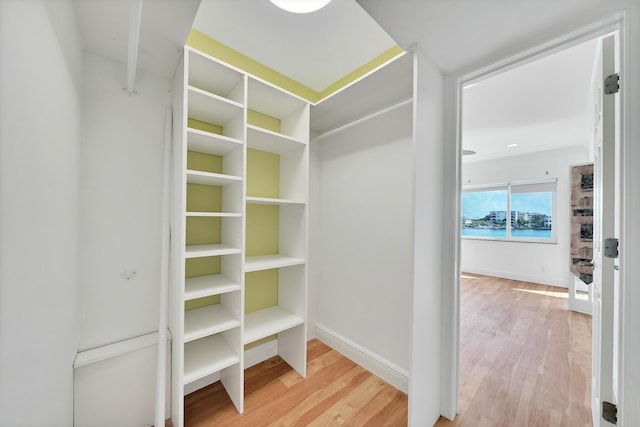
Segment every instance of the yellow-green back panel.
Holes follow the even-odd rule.
[[[188,124],[187,122],[188,127],[199,130],[216,134],[223,135],[223,127],[218,125],[205,122],[192,118],[188,118]]]
[[[220,295],[214,295],[189,301],[185,301],[185,311],[192,310],[194,309],[217,304],[220,302]]]
[[[186,208],[187,212],[221,212],[222,206],[221,199],[222,191],[221,187],[196,184],[187,184],[186,199]]]
[[[218,256],[209,257],[189,258],[185,260],[185,277],[188,278],[208,275],[219,274],[221,270],[220,267],[220,257]]]
[[[274,306],[278,304],[278,269],[270,269],[261,271],[246,273],[245,276],[245,313],[250,313],[259,310]]]
[[[192,151],[187,151],[187,169],[213,173],[222,173],[222,157],[205,153],[196,152]]]
[[[266,205],[248,204],[246,214],[246,257],[276,254],[279,252],[279,206],[275,205]]]
[[[271,153],[249,148],[247,151],[247,196],[270,198],[279,198],[280,180],[280,156],[276,154]]]
[[[247,120],[248,124],[262,128],[274,132],[281,133],[281,123],[280,119],[249,109],[247,111]]]
[[[186,217],[186,245],[213,244],[221,242],[221,223],[220,218],[198,217]]]

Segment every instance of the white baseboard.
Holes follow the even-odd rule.
[[[562,279],[549,277],[523,274],[518,273],[484,269],[461,266],[461,271],[469,273],[490,276],[513,280],[522,281],[539,284],[564,288],[568,288],[567,278]]]
[[[317,323],[316,328],[316,335],[317,339],[382,379],[404,393],[408,393],[408,372],[374,353],[329,329]]]
[[[244,369],[248,368],[277,355],[278,353],[278,344],[277,339],[274,339],[245,351],[244,358]],[[184,386],[184,394],[186,395],[205,387],[215,382],[220,380],[220,374],[218,372],[195,381]]]

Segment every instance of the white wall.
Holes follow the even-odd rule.
[[[319,200],[310,206],[318,212],[311,215],[312,245],[319,245],[310,278],[312,303],[316,305],[318,334],[364,351],[376,360],[397,373],[406,376],[409,365],[411,263],[411,107],[402,107],[328,137],[317,143],[320,157]]]
[[[0,331],[0,426],[71,426],[73,421],[73,376],[72,365],[76,348],[76,331],[78,184],[79,133],[82,54],[73,6],[70,1],[33,0],[29,1],[0,1]]]
[[[80,175],[81,204],[79,349],[85,350],[158,330],[163,156],[165,110],[170,106],[170,81],[139,71],[136,80],[137,95],[131,97],[124,93],[126,66],[86,51],[84,58],[83,112]],[[76,371],[76,418],[86,425],[136,425],[153,423],[156,357],[157,345],[80,368]],[[124,271],[135,274],[129,281],[121,276]]]
[[[527,243],[521,242],[480,240],[463,238],[461,242],[461,271],[557,286],[568,287],[572,274],[570,270],[570,166],[590,162],[588,151],[582,147],[560,149],[525,155],[507,157],[485,161],[465,163],[462,169],[462,185],[476,185],[500,183],[515,181],[557,178],[557,211],[554,220],[557,236],[557,244]]]
[[[418,426],[434,425],[441,412],[441,371],[443,365],[441,359],[442,303],[443,269],[442,264],[444,243],[443,226],[445,222],[443,205],[444,201],[444,117],[445,83],[441,72],[418,47],[416,52],[417,68],[414,91],[415,95],[413,162],[413,219],[414,223],[413,280],[411,315],[411,351],[409,385],[409,426]]]
[[[79,348],[83,350],[137,336],[157,330],[159,295],[160,255],[164,128],[165,111],[170,105],[169,81],[139,71],[136,83],[137,95],[130,97],[124,92],[126,69],[124,65],[87,52],[84,58],[84,82],[81,162],[80,169],[81,218],[80,293],[80,333]],[[120,274],[134,270],[137,274],[128,281]]]

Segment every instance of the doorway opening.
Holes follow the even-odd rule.
[[[455,203],[457,245],[453,255],[455,289],[445,290],[445,301],[452,300],[453,312],[450,319],[445,319],[445,337],[450,331],[452,340],[444,343],[443,357],[451,356],[450,372],[454,382],[443,384],[443,414],[452,416],[465,410],[462,404],[474,387],[469,388],[470,381],[458,376],[463,356],[459,342],[464,339],[464,318],[460,321],[460,277],[460,272],[474,273],[471,280],[477,280],[477,275],[488,275],[518,282],[541,282],[543,286],[558,285],[568,288],[574,286],[574,297],[582,293],[573,282],[575,275],[570,272],[571,238],[560,234],[570,229],[570,189],[571,167],[590,163],[593,158],[593,149],[588,145],[597,118],[592,98],[587,104],[592,122],[583,128],[583,159],[566,160],[575,149],[568,146],[547,146],[545,150],[521,152],[521,157],[534,156],[523,163],[509,160],[510,155],[500,155],[495,158],[482,158],[481,151],[467,144],[469,136],[464,127],[465,114],[469,114],[464,90],[473,90],[501,75],[538,62],[552,61],[553,54],[566,54],[575,49],[597,42],[605,35],[620,29],[620,17],[596,28],[592,27],[478,70],[449,80],[455,85],[453,108],[457,118],[450,121],[452,128],[455,122],[458,161],[455,174],[458,187]],[[561,116],[546,122],[546,129],[556,130],[541,142],[540,132],[546,130],[544,125],[535,126],[519,125],[521,141],[502,141],[501,150],[517,149],[526,143],[528,137],[538,141],[538,148],[555,138],[570,135],[559,131],[560,127],[572,121],[571,116]],[[504,200],[501,205],[494,200],[493,208],[482,216],[469,218],[463,211],[465,189],[470,193],[470,200],[482,194]],[[478,136],[496,140],[508,133],[495,124],[498,120],[513,116],[521,104],[500,114],[488,115],[487,122],[494,124],[483,132],[475,130]],[[546,112],[570,104],[563,90],[554,93],[548,90],[536,94],[541,101],[547,95],[547,103],[536,104]],[[557,275],[554,259],[542,256],[544,250],[548,251],[564,247],[564,260],[566,271]],[[526,199],[541,195],[546,192],[550,207],[547,211],[536,212],[525,204]],[[487,262],[483,270],[481,263],[466,262],[473,259],[469,256],[471,245],[483,247],[476,259]],[[523,294],[556,294],[553,288],[544,290],[523,289]],[[589,68],[591,86],[583,90],[588,96],[592,96],[594,61]],[[501,233],[500,237],[485,235],[463,235],[465,226],[472,233]],[[499,172],[510,171],[515,177],[499,177]],[[505,266],[521,267],[521,272],[507,271]],[[503,391],[494,388],[492,392],[510,396],[509,390]],[[522,176],[532,169],[536,169],[537,176]],[[513,352],[508,355],[510,360],[522,358]],[[518,256],[515,247],[526,248]],[[476,156],[474,160],[462,160],[464,154],[470,159]],[[569,308],[568,296],[563,306]],[[505,362],[500,359],[493,359],[497,364]],[[496,97],[497,91],[487,91]],[[520,104],[527,101],[518,97]],[[488,261],[495,263],[488,268]],[[519,328],[528,329],[520,323]]]

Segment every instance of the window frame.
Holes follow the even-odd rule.
[[[464,186],[461,193],[463,197],[465,193],[471,192],[492,191],[506,191],[506,211],[505,213],[506,237],[470,236],[466,236],[462,235],[462,224],[460,224],[460,239],[526,243],[553,244],[558,244],[557,215],[557,190],[558,178],[548,178],[550,179],[519,181],[510,181],[503,183]],[[537,193],[534,191],[520,191],[512,192],[512,187],[527,187],[541,186],[542,188],[549,187],[543,191],[536,191],[539,192],[550,192],[552,197],[551,204],[551,217],[552,221],[551,230],[551,237],[516,237],[512,236],[511,216],[511,210],[512,194],[518,194]],[[462,212],[462,199],[460,204]]]

